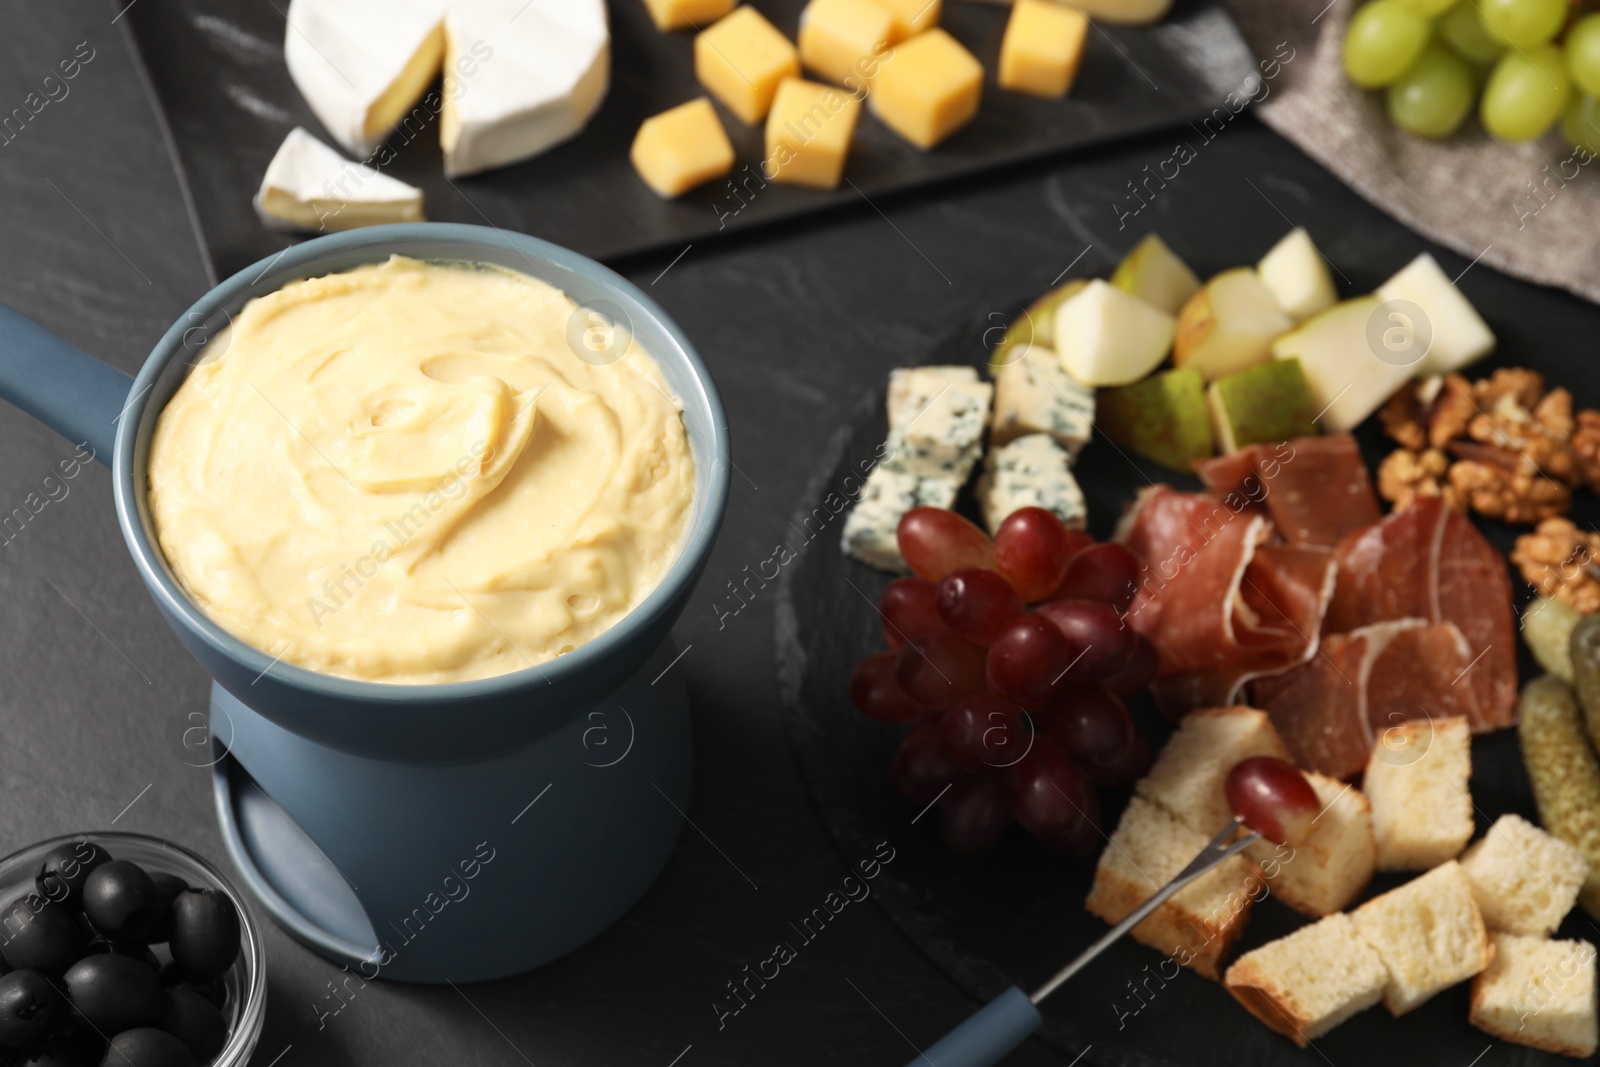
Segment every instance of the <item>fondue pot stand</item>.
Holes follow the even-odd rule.
[[[417,982],[480,981],[524,971],[569,952],[615,922],[650,886],[670,855],[689,804],[692,757],[686,693],[668,634],[705,563],[725,510],[730,467],[727,419],[707,370],[684,335],[646,295],[614,272],[576,253],[527,236],[473,225],[415,224],[369,228],[310,240],[232,276],[202,298],[165,333],[134,380],[0,306],[0,396],[111,463],[118,520],[136,567],[166,621],[212,676],[209,752],[190,761],[212,764],[218,814],[226,847],[260,905],[299,941],[362,974]],[[295,281],[385,260],[392,255],[500,266],[544,279],[580,304],[567,335],[578,355],[602,366],[620,353],[617,329],[627,330],[656,360],[681,405],[695,464],[695,499],[681,555],[656,589],[611,630],[556,660],[499,677],[439,685],[389,685],[330,677],[284,663],[226,633],[188,600],[158,548],[146,497],[149,444],[159,413],[197,360],[248,301]]]

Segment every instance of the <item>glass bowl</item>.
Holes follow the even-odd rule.
[[[223,979],[228,998],[223,1014],[228,1024],[228,1039],[208,1067],[245,1067],[258,1043],[264,1022],[267,988],[261,932],[242,895],[212,864],[190,851],[160,838],[135,833],[93,832],[72,834],[39,841],[0,860],[0,902],[6,905],[34,890],[35,871],[44,854],[58,846],[87,841],[104,848],[115,859],[134,861],[149,872],[166,872],[183,879],[190,887],[211,889],[226,894],[238,912],[241,934],[241,953]]]

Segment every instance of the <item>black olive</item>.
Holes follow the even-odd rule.
[[[205,997],[191,989],[178,988],[166,992],[168,1010],[160,1029],[179,1038],[190,1050],[198,1063],[209,1063],[223,1047],[227,1039],[228,1025],[220,1010]]]
[[[67,970],[64,980],[72,1006],[95,1029],[104,1035],[135,1028],[159,1025],[166,1012],[167,1005],[157,973],[138,961],[121,955],[106,954],[86,957]]]
[[[103,1060],[104,1067],[196,1067],[195,1059],[186,1046],[177,1038],[160,1030],[149,1028],[137,1028],[118,1033],[112,1040]]]
[[[143,940],[157,921],[157,890],[150,876],[137,864],[127,861],[109,861],[91,872],[83,887],[83,905],[85,913],[96,931],[110,940],[123,941]]]
[[[190,889],[178,895],[172,907],[172,929],[168,944],[173,958],[192,978],[209,978],[221,975],[234,963],[240,953],[240,928],[238,914],[232,902],[225,894],[208,889]]]
[[[30,970],[18,970],[0,977],[0,1044],[13,1049],[26,1048],[52,1035],[64,1025],[68,1017],[68,1006],[65,1000],[44,975]]]
[[[75,909],[81,906],[82,889],[90,873],[96,868],[111,860],[110,854],[102,847],[86,840],[55,847],[45,854],[36,868],[35,883],[38,890],[45,898]]]
[[[161,961],[148,946],[137,943],[114,943],[101,938],[94,938],[85,945],[80,958],[95,955],[113,954],[127,957],[139,961],[154,971],[161,971]]]
[[[74,915],[64,907],[50,902],[34,893],[12,905],[5,913],[0,932],[0,954],[13,970],[33,970],[58,976],[80,956],[82,940]]]
[[[148,935],[148,940],[154,944],[169,940],[171,927],[171,906],[178,895],[189,888],[186,882],[177,876],[166,872],[152,872],[151,877],[157,891],[157,920]]]
[[[50,1038],[30,1052],[21,1062],[21,1067],[100,1067],[107,1043],[89,1029],[79,1029],[72,1032]]]

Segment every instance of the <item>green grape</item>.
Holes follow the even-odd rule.
[[[1493,39],[1486,33],[1473,0],[1464,0],[1442,17],[1438,24],[1439,30],[1446,43],[1459,55],[1477,64],[1492,64],[1505,49],[1505,45]]]
[[[1428,20],[1414,13],[1400,0],[1372,0],[1356,12],[1348,27],[1343,48],[1343,65],[1350,80],[1363,88],[1384,87],[1399,78],[1416,60],[1426,46],[1430,31]]]
[[[1531,49],[1509,51],[1495,64],[1483,93],[1479,114],[1484,126],[1493,136],[1509,141],[1527,141],[1543,135],[1561,116],[1571,90],[1570,76],[1560,47],[1548,44]]]
[[[1426,18],[1434,18],[1449,10],[1456,4],[1458,0],[1400,0],[1403,5],[1414,13]]]
[[[1568,33],[1564,43],[1570,72],[1574,81],[1582,92],[1591,96],[1600,96],[1600,14],[1590,14],[1577,21]]]
[[[1505,45],[1526,48],[1542,44],[1552,39],[1564,24],[1568,9],[1566,0],[1471,0],[1476,4],[1483,28],[1489,37]]]
[[[1560,129],[1562,138],[1572,146],[1585,149],[1594,155],[1600,155],[1600,98],[1584,95],[1573,98],[1563,118]]]
[[[1469,113],[1476,98],[1476,86],[1473,71],[1465,61],[1439,43],[1430,43],[1418,61],[1387,89],[1388,113],[1396,125],[1409,132],[1426,138],[1442,138],[1454,132]]]

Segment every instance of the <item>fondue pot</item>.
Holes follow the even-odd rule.
[[[420,982],[479,981],[524,971],[569,952],[615,922],[650,886],[669,857],[689,803],[692,757],[686,693],[669,632],[703,569],[725,510],[730,468],[727,420],[708,372],[685,336],[642,291],[586,257],[525,235],[467,225],[415,224],[368,228],[310,240],[232,276],[204,296],[163,336],[134,379],[0,306],[0,396],[111,463],[118,519],[133,561],[165,620],[212,677],[209,762],[223,838],[245,884],[269,914],[303,943],[364,975]],[[158,546],[147,501],[147,464],[156,418],[205,349],[248,301],[299,280],[382,261],[393,255],[498,266],[541,277],[581,305],[568,336],[594,358],[594,329],[625,328],[653,356],[681,405],[696,468],[693,508],[680,556],[655,590],[613,628],[553,662],[498,677],[436,685],[383,684],[330,677],[279,661],[225,632],[186,597]]]

